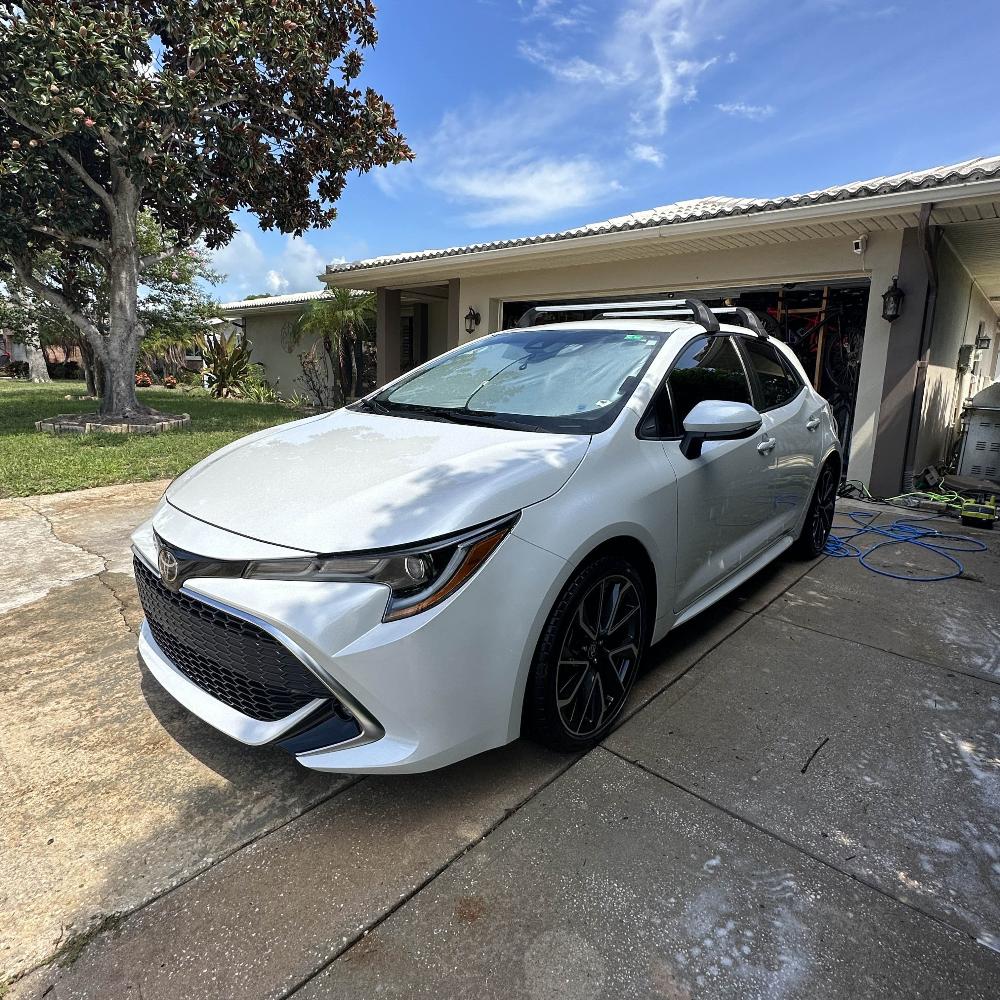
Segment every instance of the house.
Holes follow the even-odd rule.
[[[251,360],[264,366],[268,380],[286,397],[303,389],[299,381],[302,374],[299,356],[312,346],[311,342],[294,343],[292,333],[297,321],[311,304],[326,295],[325,288],[312,291],[254,298],[222,304],[219,315],[230,324],[239,328],[252,349]]]
[[[377,294],[378,384],[466,341],[515,324],[532,305],[563,302],[603,302],[690,292],[712,305],[735,304],[751,307],[777,336],[791,341],[820,390],[832,401],[849,459],[849,475],[885,497],[909,488],[925,467],[944,463],[957,448],[963,401],[1000,377],[997,328],[1000,303],[1000,156],[845,184],[803,194],[771,198],[709,197],[667,205],[555,233],[331,264],[320,277],[328,286],[370,290]],[[300,347],[289,351],[287,330],[323,290],[229,303],[222,313],[242,325],[258,360],[285,393],[295,391]]]

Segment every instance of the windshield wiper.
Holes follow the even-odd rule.
[[[460,408],[429,406],[418,404],[408,404],[385,401],[376,404],[379,408],[378,412],[401,416],[408,416],[417,419],[427,419],[462,424],[525,431],[541,431],[542,427],[517,420],[507,420],[496,414],[473,412],[464,407]]]
[[[355,404],[356,408],[362,411],[375,413],[383,415],[392,415],[392,411],[386,405],[374,398],[360,400]]]

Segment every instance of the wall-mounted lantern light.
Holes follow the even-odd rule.
[[[481,315],[474,307],[470,306],[465,318],[465,330],[471,337],[481,322]]]
[[[892,284],[882,295],[883,303],[882,318],[891,323],[901,315],[904,298],[904,293],[898,286],[898,276],[894,276],[892,280]]]

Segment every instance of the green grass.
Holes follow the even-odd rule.
[[[85,394],[83,382],[59,381],[46,385],[0,380],[0,498],[64,492],[90,487],[171,478],[229,442],[260,429],[296,419],[303,414],[281,405],[215,399],[198,391],[189,394],[179,390],[139,389],[139,400],[160,411],[191,414],[191,428],[152,435],[89,434],[85,435],[52,435],[35,431],[34,422],[59,413],[94,412],[96,401],[65,397]]]

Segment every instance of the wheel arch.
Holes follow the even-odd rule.
[[[562,575],[561,583],[540,614],[540,626],[532,647],[523,684],[519,685],[520,699],[520,709],[517,713],[518,727],[517,734],[524,735],[527,731],[525,724],[525,715],[529,690],[529,676],[535,665],[535,660],[545,625],[567,590],[580,572],[599,559],[610,556],[625,559],[635,567],[645,588],[648,605],[648,627],[650,641],[655,630],[657,605],[657,577],[655,565],[646,545],[636,535],[620,532],[584,547],[572,559],[567,561],[568,571]]]
[[[604,556],[612,555],[624,558],[631,562],[639,573],[647,593],[647,598],[650,602],[649,619],[651,624],[656,621],[657,603],[657,578],[655,565],[645,545],[634,535],[618,534],[599,543],[577,561],[568,579],[573,579],[579,571],[592,562]]]

